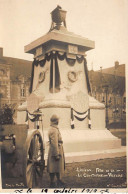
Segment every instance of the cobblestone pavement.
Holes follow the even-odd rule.
[[[78,163],[66,164],[66,168],[65,173],[63,177],[63,181],[65,182],[65,188],[126,188],[126,157],[119,157],[121,158],[103,159],[94,161],[82,162]],[[4,188],[14,188],[18,187],[23,188],[23,182],[22,178],[18,179],[19,178],[7,179],[3,180],[3,184]],[[43,188],[49,188],[49,177],[46,168],[45,169],[43,175],[43,179],[40,183],[40,187]]]

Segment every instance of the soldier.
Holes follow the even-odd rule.
[[[56,115],[53,115],[50,120],[51,122],[51,126],[48,133],[49,141],[49,151],[48,155],[47,170],[49,174],[50,178],[50,187],[52,188],[56,187],[56,183],[55,185],[54,180],[55,175],[56,175],[57,181],[57,186],[60,187],[64,187],[64,183],[61,179],[61,176],[63,172],[64,174],[65,165],[65,161],[63,147],[63,143],[61,135],[58,127],[59,119]]]

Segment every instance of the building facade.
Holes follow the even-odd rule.
[[[20,59],[9,57],[7,57],[3,56],[3,48],[0,48],[0,107],[1,107],[6,104],[10,104],[13,105],[14,109],[16,110],[19,105],[26,101],[27,96],[28,98],[29,92],[30,82],[31,72],[31,68],[32,62],[30,61]]]
[[[99,101],[105,104],[106,108],[106,119],[108,124],[110,124],[114,122],[125,122],[126,120],[126,99],[125,80],[125,64],[118,65],[120,64],[116,60],[115,65],[115,66],[110,68],[104,69],[101,68],[100,71],[95,71],[91,70],[89,73],[90,83],[91,84],[92,96],[96,98]]]

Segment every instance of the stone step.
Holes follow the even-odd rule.
[[[108,158],[112,158],[126,156],[126,146],[122,146],[121,148],[115,149],[102,150],[92,151],[79,152],[65,153],[65,159],[66,163],[80,162],[89,161],[95,160]],[[45,157],[46,163],[47,165],[47,159],[48,155],[46,153]]]

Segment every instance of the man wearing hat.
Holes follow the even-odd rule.
[[[50,187],[54,187],[53,188],[57,186],[59,187],[64,187],[64,183],[61,180],[61,175],[64,171],[65,167],[65,161],[63,147],[63,143],[61,135],[58,127],[59,119],[57,116],[58,115],[53,115],[50,120],[51,124],[50,126],[51,126],[48,133],[49,143],[49,151],[48,155],[47,170],[50,176]],[[56,174],[57,181],[57,185],[54,182],[54,178]]]

